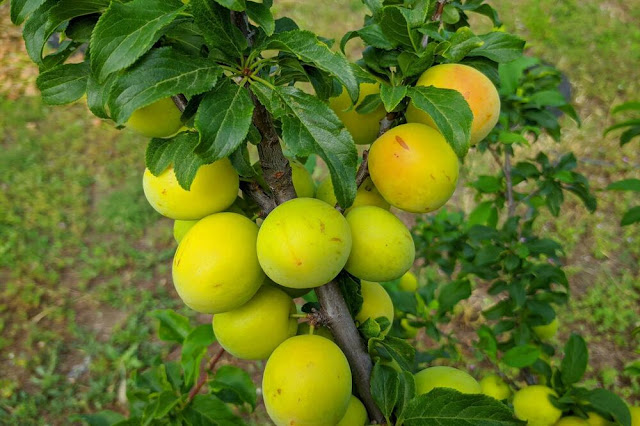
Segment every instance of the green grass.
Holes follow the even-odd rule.
[[[151,309],[178,307],[170,279],[170,260],[174,250],[170,221],[159,218],[145,202],[140,183],[143,168],[145,140],[126,131],[119,131],[92,118],[82,104],[55,108],[43,106],[35,96],[8,97],[9,92],[0,92],[0,280],[4,284],[0,289],[0,423],[28,424],[63,423],[70,413],[95,411],[107,407],[123,410],[122,382],[132,370],[146,366],[157,355],[165,356],[170,348],[153,340],[153,324],[146,315]],[[597,190],[620,178],[638,177],[640,159],[636,143],[620,149],[614,136],[602,138],[603,131],[611,122],[608,112],[613,104],[640,98],[640,27],[640,5],[631,2],[504,0],[492,2],[500,11],[507,27],[529,40],[530,52],[558,65],[569,76],[583,124],[580,129],[568,123],[562,143],[541,142],[541,147],[557,156],[573,150],[579,158],[581,172],[588,176]],[[640,322],[640,227],[619,228],[618,223],[623,211],[632,204],[631,194],[598,191],[599,210],[591,215],[573,198],[569,196],[559,220],[544,216],[538,223],[545,234],[561,240],[567,249],[567,266],[574,295],[568,307],[559,313],[566,334],[576,329],[588,336],[591,349],[591,382],[612,388],[628,398],[640,394],[640,385],[621,372],[640,345],[630,332]],[[303,27],[337,39],[361,23],[362,4],[357,0],[324,2],[321,8],[315,2],[296,0],[275,1],[277,15],[291,14]],[[17,84],[22,75],[34,76],[34,67],[18,48],[11,58],[9,79],[28,94],[28,84]],[[0,8],[0,30],[15,37],[2,38],[3,46],[22,43],[7,25],[7,8]],[[489,155],[470,160],[466,174],[474,174],[492,167]],[[355,41],[348,45],[348,54],[358,56],[360,47]],[[468,200],[469,189],[460,188],[461,200]]]

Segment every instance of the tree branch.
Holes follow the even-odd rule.
[[[267,216],[276,206],[275,202],[263,189],[256,181],[244,181],[240,180],[240,188],[245,195],[253,200],[259,206],[261,210],[259,216],[263,218]]]
[[[370,391],[370,381],[372,366],[372,362],[360,335],[351,316],[345,301],[337,283],[333,281],[315,289],[316,294],[325,314],[330,329],[335,338],[338,345],[343,351],[349,362],[356,391],[360,399],[367,409],[371,421],[380,424],[385,424],[385,419],[372,397]]]
[[[327,321],[330,324],[338,345],[348,359],[357,392],[366,408],[372,421],[384,424],[384,417],[370,395],[370,378],[372,366],[372,362],[348,309],[345,301],[336,282],[333,281],[315,289]],[[292,172],[289,162],[283,154],[278,135],[273,124],[271,116],[264,106],[252,95],[254,106],[253,122],[263,138],[258,145],[258,152],[263,173],[263,177],[274,195],[276,204],[280,204],[297,196],[292,182]],[[232,20],[244,34],[251,45],[253,36],[245,12],[231,12]]]
[[[441,22],[443,11],[446,4],[448,0],[438,0],[438,5],[436,10],[434,14],[431,19],[432,21],[437,22]],[[427,46],[429,41],[429,36],[425,33],[421,42],[421,46],[424,50]]]
[[[187,98],[182,94],[177,94],[179,95],[172,96],[172,99],[177,108],[182,112],[184,112],[187,106],[188,102]]]

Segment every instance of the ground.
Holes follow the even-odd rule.
[[[203,324],[208,318],[193,316],[176,298],[170,278],[170,263],[175,247],[171,234],[171,222],[158,216],[146,203],[140,187],[146,140],[130,132],[114,130],[111,125],[91,117],[82,103],[60,107],[42,106],[33,83],[38,70],[27,59],[19,29],[9,24],[7,4],[0,7],[0,272],[0,418],[0,423],[35,424],[63,424],[70,413],[92,412],[107,407],[121,411],[126,410],[125,379],[133,369],[144,367],[154,355],[167,356],[174,349],[152,338],[156,324],[146,314],[154,309],[173,308]],[[619,228],[619,219],[632,202],[630,194],[603,191],[611,181],[639,176],[640,158],[636,143],[620,149],[614,136],[603,138],[603,130],[611,123],[610,108],[620,102],[640,99],[640,1],[552,0],[497,0],[492,2],[499,10],[507,28],[528,40],[528,51],[558,65],[571,80],[576,105],[583,122],[581,129],[568,122],[560,145],[546,140],[540,146],[555,157],[572,150],[579,159],[579,170],[588,176],[599,200],[598,212],[590,215],[577,200],[569,196],[559,220],[544,216],[539,223],[544,233],[563,242],[567,252],[565,261],[573,295],[569,306],[559,312],[562,329],[560,341],[574,329],[587,336],[591,353],[589,383],[605,386],[630,399],[640,394],[640,383],[630,381],[622,369],[639,355],[640,341],[630,333],[640,325],[640,226]],[[275,0],[278,15],[292,14],[302,26],[336,39],[359,24],[363,7],[358,0],[324,2],[321,10],[314,1]],[[486,300],[474,299],[454,321],[459,329],[469,329]],[[464,169],[467,176],[493,170],[491,157],[471,155]],[[468,209],[474,199],[463,181],[458,190],[455,206]],[[356,57],[361,47],[350,42],[347,53]],[[264,424],[264,413],[254,416],[254,424]]]

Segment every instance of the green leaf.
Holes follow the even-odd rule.
[[[113,74],[105,80],[102,84],[98,83],[94,75],[90,74],[88,79],[86,88],[87,98],[87,103],[88,107],[93,114],[100,118],[106,119],[110,118],[107,109],[108,98],[117,74]]]
[[[357,158],[357,152],[352,137],[332,110],[321,100],[294,87],[278,87],[277,91],[289,113],[282,117],[282,136],[286,145],[296,156],[305,157],[313,153],[317,154],[327,163],[334,186],[334,191],[339,204],[346,208],[352,204],[356,193],[355,177]]]
[[[636,206],[628,210],[624,215],[621,221],[621,226],[626,226],[635,223],[640,222],[640,206]]]
[[[531,345],[525,345],[512,348],[505,353],[502,359],[504,363],[511,367],[518,368],[523,368],[534,364],[539,357],[541,353],[538,347]]]
[[[36,10],[43,4],[45,0],[11,0],[10,5],[10,15],[12,23],[16,25],[22,24],[27,17]]]
[[[402,73],[406,77],[410,77],[418,75],[422,73],[432,65],[434,61],[435,43],[433,43],[428,45],[426,50],[417,54],[405,51],[399,54],[397,58],[398,64]]]
[[[442,57],[446,58],[447,62],[451,62],[455,63],[459,62],[472,51],[483,45],[482,40],[478,37],[467,27],[460,27],[452,36],[448,41],[441,43],[435,53],[440,53]]]
[[[627,102],[619,105],[618,105],[612,109],[611,113],[614,114],[625,111],[635,110],[640,111],[640,102]],[[12,1],[12,5],[13,7],[13,3]]]
[[[99,81],[103,82],[111,73],[121,70],[129,66],[150,49],[155,42],[161,37],[163,31],[178,15],[185,6],[178,0],[133,0],[126,3],[113,1],[107,10],[100,18],[93,32],[90,45],[91,53],[91,66]]]
[[[626,120],[615,124],[611,126],[606,129],[604,135],[606,135],[612,131],[615,130],[626,127],[635,126],[639,126],[640,124],[640,119],[629,119],[631,120]]]
[[[350,314],[354,317],[358,314],[361,309],[363,301],[360,283],[352,278],[348,273],[340,273],[337,278],[338,285],[348,307]]]
[[[461,279],[459,280],[455,280],[445,284],[441,288],[438,295],[438,304],[439,302],[438,310],[439,316],[451,310],[461,301],[470,297],[471,293],[471,283],[465,279]]]
[[[191,0],[191,5],[195,21],[205,38],[210,48],[221,53],[217,56],[227,56],[233,58],[238,58],[242,56],[242,52],[247,48],[247,42],[241,31],[231,22],[229,10],[221,6],[213,0]]]
[[[247,136],[252,120],[254,106],[247,88],[238,85],[225,78],[210,92],[206,94],[199,107],[195,120],[195,127],[200,133],[200,141],[195,152],[209,162],[213,162],[228,156],[242,144]]]
[[[247,9],[246,10],[248,17],[258,25],[264,30],[267,36],[271,36],[275,30],[275,21],[270,9],[263,3],[258,3],[250,1],[246,5]]]
[[[596,409],[600,412],[611,414],[615,420],[623,426],[632,426],[631,421],[631,416],[628,407],[622,399],[610,391],[603,389],[596,389],[589,391],[587,398],[588,402]]]
[[[229,157],[229,158],[234,168],[240,176],[247,178],[251,178],[256,176],[256,172],[252,165],[250,161],[247,143],[242,143]]]
[[[417,51],[419,46],[420,36],[417,32],[412,29],[408,18],[409,10],[401,7],[392,6],[388,6],[383,9],[380,23],[382,31],[391,42],[409,47]]]
[[[480,56],[485,57],[499,63],[506,63],[517,59],[522,56],[523,48],[524,50],[525,41],[511,34],[499,31],[478,36],[485,44],[469,52],[468,56]]]
[[[247,403],[255,410],[257,399],[256,388],[249,374],[240,368],[229,365],[218,367],[214,378],[210,385],[212,392],[222,400],[228,403],[240,404]]]
[[[396,47],[397,43],[392,42],[384,33],[380,25],[376,23],[373,23],[364,27],[355,33],[363,40],[366,45],[371,46],[382,49],[390,50]]]
[[[204,324],[193,329],[186,337],[183,344],[181,355],[181,365],[184,372],[184,378],[185,386],[190,387],[194,385],[200,373],[200,367],[203,357],[206,355],[208,346],[216,341],[211,324]]]
[[[42,98],[44,103],[52,105],[59,105],[71,103],[82,97],[86,90],[90,69],[88,62],[78,64],[64,64],[43,72],[39,75],[36,81],[38,87],[41,92]]]
[[[396,414],[398,419],[397,424],[402,424],[403,415],[405,410],[410,402],[416,396],[416,390],[415,377],[410,371],[402,370],[398,375],[400,383],[399,388],[399,394],[397,403]]]
[[[168,341],[173,341],[181,344],[190,332],[192,329],[187,318],[170,309],[163,310],[156,310],[151,312],[150,315],[159,321],[158,336],[161,340]]]
[[[245,10],[246,9],[246,5],[245,0],[214,0],[222,6],[228,9],[235,11],[241,12]]]
[[[155,406],[151,417],[155,419],[160,419],[166,417],[169,412],[181,401],[180,396],[173,390],[167,390],[160,393],[157,397],[155,402]]]
[[[221,426],[244,425],[241,419],[234,415],[230,407],[214,395],[210,394],[197,394],[194,398],[183,412],[184,417],[187,419],[188,423],[194,426],[217,425]]]
[[[398,105],[405,97],[407,93],[408,87],[406,86],[393,86],[386,84],[381,84],[380,97],[385,107],[385,111],[393,111]]]
[[[629,142],[634,138],[640,136],[640,126],[634,126],[623,132],[620,137],[620,145],[623,146]]]
[[[377,362],[372,371],[370,384],[372,397],[383,414],[385,418],[389,419],[398,400],[400,388],[400,383],[397,372],[392,368]]]
[[[429,393],[420,395],[413,399],[405,411],[405,426],[507,426],[524,425],[525,422],[517,420],[507,405],[491,397],[479,394],[463,394],[455,390],[447,388],[436,388]]]
[[[458,92],[454,90],[437,88],[432,86],[427,87],[421,86],[408,88],[408,95],[412,100],[414,106],[419,109],[427,113],[433,120],[444,137],[451,146],[456,154],[461,158],[465,156],[470,146],[470,132],[473,115],[464,97]]]
[[[111,115],[116,123],[124,124],[134,111],[161,99],[181,93],[186,96],[190,96],[204,92],[213,87],[222,73],[221,69],[214,63],[206,59],[183,54],[172,48],[167,48],[156,49],[146,55],[126,73],[117,77],[110,92],[108,103]]]
[[[109,410],[104,410],[99,412],[91,414],[86,414],[73,416],[76,417],[90,426],[110,426],[122,421],[126,419],[122,414]]]
[[[348,61],[344,55],[338,52],[332,52],[327,44],[322,41],[313,33],[309,31],[296,30],[273,34],[262,47],[263,50],[276,49],[290,53],[296,56],[301,61],[313,64],[318,68],[329,73],[338,79],[347,90],[352,101],[357,103],[359,92],[359,86],[352,69]]]
[[[500,177],[484,175],[480,175],[471,185],[475,188],[482,193],[497,193],[502,191],[502,178]]]
[[[521,57],[513,61],[506,63],[499,64],[499,72],[500,80],[499,91],[501,95],[506,95],[515,94],[525,70],[540,63],[539,59],[527,56],[521,56]]]
[[[194,132],[183,132],[169,139],[154,138],[149,143],[145,155],[146,167],[156,176],[164,172],[169,165],[173,164],[175,174],[178,182],[182,188],[188,191],[199,167],[206,163],[194,151],[199,139],[198,133]]]
[[[572,334],[569,339],[564,348],[564,357],[562,361],[560,370],[562,381],[566,386],[576,383],[582,379],[588,365],[588,351],[586,343],[580,335]]]
[[[393,360],[397,362],[400,367],[406,370],[412,369],[416,352],[416,349],[404,339],[386,335],[384,338],[373,339],[369,344],[376,347],[379,354],[381,356],[388,360]]]
[[[557,107],[567,104],[567,101],[561,93],[557,90],[545,90],[543,91],[537,92],[529,97],[529,102],[542,106],[546,106]]]
[[[606,189],[609,190],[635,191],[636,192],[640,191],[640,179],[630,178],[632,179],[627,179],[615,182],[609,185]]]

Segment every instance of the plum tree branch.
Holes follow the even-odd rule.
[[[213,370],[218,362],[224,354],[225,350],[221,347],[217,354],[211,358],[205,367],[204,371],[201,373],[198,381],[189,392],[188,397],[186,404],[189,404],[195,397],[199,393],[201,389],[207,381],[209,372]]]
[[[438,0],[438,4],[435,12],[431,19],[432,21],[437,22],[441,22],[442,17],[444,9],[445,6],[448,0]],[[421,46],[424,50],[427,46],[429,41],[429,37],[426,33],[422,38],[421,42]]]
[[[372,367],[372,362],[361,337],[352,318],[336,280],[315,289],[326,319],[332,330],[337,343],[349,361],[356,390],[367,410],[371,420],[377,423],[384,423],[384,417],[375,403],[370,392],[370,379]],[[264,106],[252,95],[254,106],[253,122],[263,138],[257,146],[264,178],[274,195],[276,205],[297,197],[292,182],[292,171],[289,163],[282,151],[278,135],[275,129],[271,116]],[[234,23],[242,32],[250,44],[252,44],[253,35],[245,12],[231,12],[231,18]]]
[[[253,200],[260,208],[259,216],[263,218],[267,216],[276,206],[275,202],[262,188],[256,181],[246,181],[240,180],[240,188],[245,195]]]

